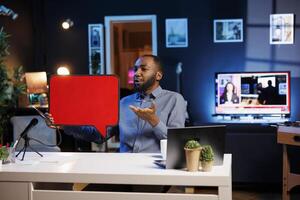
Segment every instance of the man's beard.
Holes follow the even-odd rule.
[[[151,86],[153,86],[156,80],[155,75],[154,75],[145,82],[140,85],[141,84],[134,84],[134,88],[136,92],[141,92],[145,93]]]

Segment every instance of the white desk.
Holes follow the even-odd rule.
[[[25,161],[18,161],[14,164],[3,165],[0,169],[0,194],[1,200],[10,200],[14,199],[23,200],[57,200],[70,199],[74,200],[85,199],[93,200],[100,199],[112,200],[127,199],[142,200],[155,199],[170,199],[175,200],[188,199],[225,200],[232,200],[231,167],[231,154],[224,154],[224,161],[222,166],[215,166],[211,172],[189,172],[181,170],[167,170],[157,167],[153,162],[159,156],[154,154],[136,154],[114,153],[44,153],[43,159],[34,153],[26,152]],[[50,183],[92,183],[115,184],[166,185],[189,186],[214,186],[218,187],[218,194],[190,194],[156,193],[118,192],[104,192],[60,190],[49,188],[36,188],[37,182]]]

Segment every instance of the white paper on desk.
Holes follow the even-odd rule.
[[[39,162],[42,164],[44,163],[49,164],[57,164],[60,162],[56,160],[48,160],[50,161],[47,160],[43,160]]]
[[[20,161],[22,160],[16,160],[16,165],[24,166],[25,165],[35,165],[39,163],[41,161],[30,160],[26,160]]]

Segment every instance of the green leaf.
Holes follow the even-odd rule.
[[[206,145],[202,147],[200,155],[200,160],[203,161],[210,161],[214,160],[214,153],[212,147],[210,145]]]
[[[187,149],[193,149],[200,148],[201,147],[200,143],[196,140],[190,140],[186,142],[185,147]]]

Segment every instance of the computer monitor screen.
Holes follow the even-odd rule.
[[[289,116],[291,111],[290,106],[290,72],[236,72],[232,73],[216,73],[215,80],[216,87],[215,90],[216,93],[215,98],[215,110],[216,114],[244,114],[273,115],[279,114]]]

